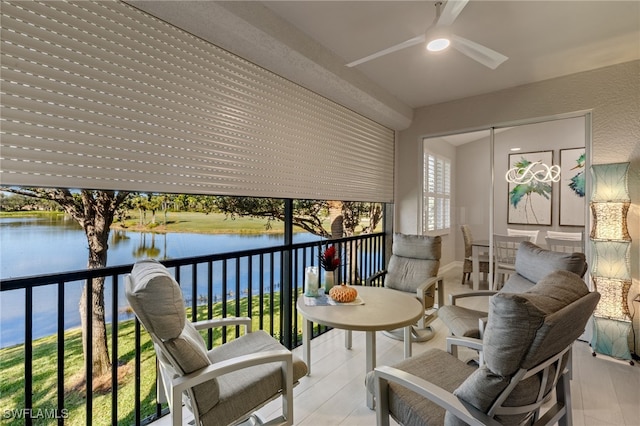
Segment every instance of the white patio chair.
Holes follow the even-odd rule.
[[[251,318],[222,318],[192,323],[186,320],[185,306],[180,287],[163,265],[156,261],[146,260],[135,263],[131,274],[126,276],[126,296],[135,314],[152,338],[158,361],[160,376],[158,391],[164,390],[172,416],[172,426],[182,425],[182,403],[193,413],[196,425],[203,426],[235,425],[248,422],[253,425],[264,423],[254,412],[274,398],[282,396],[282,415],[268,423],[276,425],[293,425],[293,385],[308,372],[306,364],[295,356],[270,335],[261,330],[251,332]],[[239,337],[208,351],[198,330],[227,326],[232,327],[240,324],[246,332]]]

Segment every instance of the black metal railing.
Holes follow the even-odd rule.
[[[35,419],[57,419],[58,424],[146,424],[166,414],[168,409],[156,399],[156,362],[149,363],[148,359],[156,360],[152,344],[122,297],[124,293],[124,276],[130,272],[133,264],[120,266],[22,278],[0,280],[0,295],[10,291],[24,292],[24,343],[10,349],[23,357],[24,384],[22,397],[16,396],[12,399],[14,407],[5,407],[4,417],[15,419],[17,424],[33,424]],[[251,316],[259,328],[268,332],[291,349],[301,344],[301,326],[295,303],[297,297],[303,290],[304,271],[307,266],[318,266],[319,256],[327,245],[335,244],[343,260],[340,271],[341,281],[363,285],[366,278],[384,267],[384,233],[377,233],[326,241],[295,244],[196,257],[162,260],[163,265],[172,270],[183,291],[191,321],[230,316]],[[69,359],[77,355],[77,347],[82,348],[82,338],[78,338],[79,330],[72,338],[66,323],[65,303],[71,287],[86,285],[89,290],[96,279],[104,279],[105,315],[110,333],[109,348],[112,367],[109,386],[98,386],[92,371],[93,347],[87,344],[84,366],[84,410],[76,411],[69,409],[69,381],[74,372],[67,371]],[[42,288],[53,289],[56,301],[48,300],[49,305],[58,304],[50,320],[56,322],[54,343],[47,337],[48,350],[43,349],[43,338],[34,338],[34,292]],[[86,341],[92,342],[92,291],[86,291]],[[48,392],[43,392],[39,380],[48,375],[56,377]],[[34,372],[34,360],[40,369],[42,357],[49,357],[43,362],[56,372]],[[215,338],[210,329],[204,337],[209,348],[215,344]],[[143,389],[142,378],[153,374],[152,387]],[[124,375],[133,389],[110,385],[120,383]],[[327,331],[327,327],[314,325],[314,337]],[[123,409],[123,400],[131,398],[134,402]],[[228,333],[222,333],[222,343],[230,338]],[[75,340],[76,352],[71,349]]]

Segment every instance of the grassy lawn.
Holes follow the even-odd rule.
[[[270,228],[266,229],[267,220],[263,218],[240,217],[232,219],[221,213],[177,212],[169,212],[166,217],[161,213],[156,214],[155,223],[151,223],[151,215],[148,211],[143,220],[144,225],[140,225],[139,214],[137,210],[129,210],[127,219],[113,224],[111,229],[118,229],[142,232],[173,233],[233,234],[263,234],[267,233],[280,234],[284,233],[284,223],[278,220],[270,221]],[[29,212],[0,212],[0,217],[44,217],[59,216],[65,214],[60,212],[46,212],[33,211]],[[327,216],[323,221],[323,227],[330,232],[330,222]],[[374,232],[380,232],[383,226],[381,221]],[[294,232],[304,232],[300,227],[294,227]]]
[[[133,210],[129,210],[129,217],[123,222],[116,223],[111,227],[115,229],[140,230],[152,232],[177,232],[219,234],[252,234],[275,233],[284,233],[284,223],[280,221],[271,221],[270,229],[266,229],[267,220],[262,218],[241,217],[234,219],[228,218],[225,214],[219,213],[177,212],[169,212],[165,222],[163,214],[156,214],[156,224],[150,224],[151,216],[148,212],[143,220],[147,225],[141,228],[138,212]],[[328,217],[325,221],[325,227],[329,229]],[[293,230],[300,231],[300,227]]]
[[[68,412],[68,417],[64,423],[70,425],[86,425],[85,410],[85,393],[81,382],[84,363],[81,347],[82,343],[80,329],[65,331],[64,375],[65,391],[65,408]],[[52,410],[57,407],[57,362],[56,335],[35,340],[33,344],[33,409]],[[119,372],[118,395],[118,424],[129,425],[134,423],[135,332],[134,321],[132,319],[118,323],[118,356]],[[3,410],[22,409],[24,405],[24,345],[19,345],[0,350],[0,406]],[[148,333],[142,328],[141,335],[141,392],[142,418],[149,416],[155,412],[156,389],[155,374],[156,363],[154,349]],[[110,375],[106,382],[99,385],[100,379],[94,380],[93,410],[91,424],[98,425],[111,425]],[[270,300],[266,296],[263,302],[263,328],[278,338],[280,336],[279,293],[274,298],[274,328],[270,331]],[[253,330],[259,329],[259,297],[252,297],[252,306]],[[222,340],[222,329],[216,329],[213,334],[213,346],[219,345]],[[249,316],[247,298],[241,299],[240,316]],[[213,306],[213,318],[221,317],[222,304],[218,303]],[[2,425],[24,424],[24,420],[15,419],[3,419]],[[198,320],[207,319],[207,311],[205,306],[198,308]],[[235,335],[235,328],[229,328],[227,332],[227,340],[232,340]],[[227,312],[235,312],[235,301],[227,302]],[[33,424],[52,424],[52,420],[36,419]],[[109,343],[111,338],[111,326],[108,330]],[[187,317],[190,318],[191,312],[187,308]],[[206,330],[202,335],[207,340]],[[297,324],[303,324],[300,317]]]

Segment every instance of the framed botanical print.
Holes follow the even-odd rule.
[[[585,212],[585,172],[585,148],[574,148],[572,149],[560,149],[560,155],[561,177],[559,184],[560,191],[559,194],[559,224],[562,226],[584,226]]]
[[[552,191],[553,187],[551,182],[540,182],[534,179],[528,182],[526,180],[522,183],[508,183],[508,224],[547,225],[551,225],[552,221]],[[553,151],[537,151],[539,152],[519,153],[509,154],[509,169],[525,169],[533,163],[540,162],[545,165],[551,166],[553,163]]]

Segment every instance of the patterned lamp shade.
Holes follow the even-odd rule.
[[[591,166],[591,170],[593,179],[593,188],[591,201],[595,203],[606,202],[630,202],[630,196],[628,190],[628,171],[630,163],[617,163],[613,164],[604,164]]]
[[[593,221],[593,225],[590,236],[592,240],[607,241],[632,241],[628,232],[627,219],[627,214],[630,206],[630,202],[591,202],[591,208]]]
[[[592,243],[593,254],[591,274],[595,276],[624,280],[631,280],[630,259],[630,250],[631,246],[626,242],[605,241]]]
[[[601,294],[601,299],[594,312],[594,317],[610,319],[621,321],[630,322],[631,318],[627,300],[628,294],[631,284],[631,280],[624,280],[601,277],[593,277],[593,281],[597,291]]]

